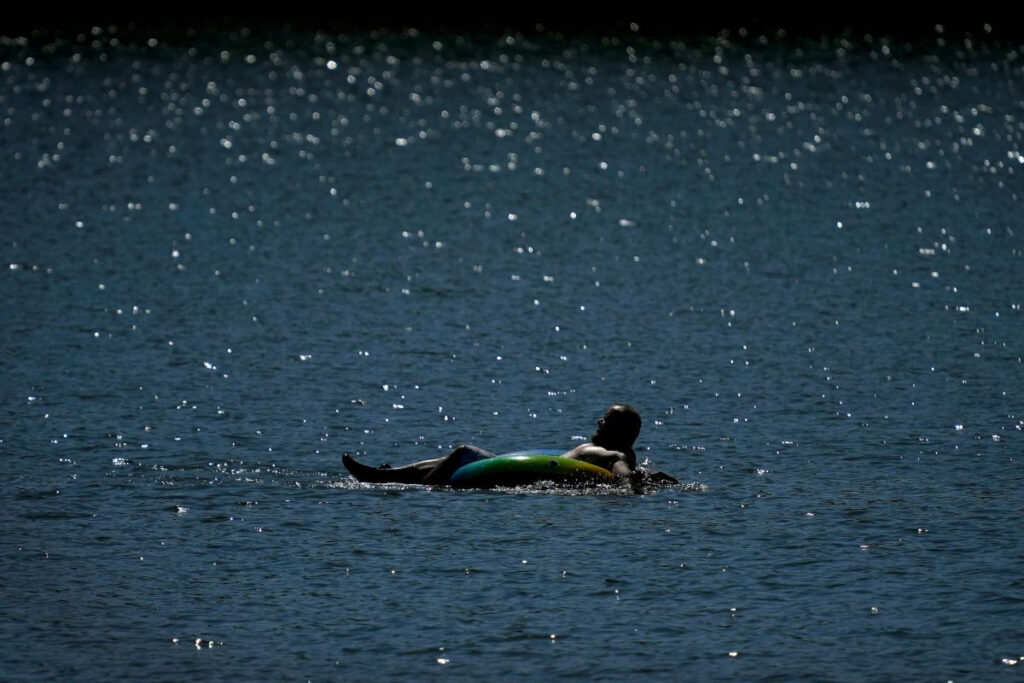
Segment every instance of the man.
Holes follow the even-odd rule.
[[[636,410],[627,405],[612,405],[597,422],[597,428],[590,441],[565,452],[563,457],[589,462],[611,471],[616,477],[626,479],[635,485],[641,481],[644,474],[637,470],[636,457],[633,446],[641,427],[641,419]],[[343,454],[343,462],[347,470],[360,481],[378,483],[386,482],[435,485],[446,485],[455,471],[464,465],[486,458],[493,457],[493,454],[473,446],[459,446],[444,457],[426,460],[395,468],[385,465],[375,468],[358,463],[348,454]],[[650,479],[659,483],[678,483],[674,478],[662,473],[655,473]]]

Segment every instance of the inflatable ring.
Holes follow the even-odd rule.
[[[560,456],[563,451],[551,450],[531,450],[505,454],[475,461],[462,466],[453,473],[448,484],[455,488],[483,488],[524,486],[547,480],[561,485],[582,485],[614,482],[615,477],[609,470],[590,463]]]

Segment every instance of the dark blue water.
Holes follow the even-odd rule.
[[[1024,521],[1021,417],[1024,345],[1021,200],[1024,148],[1021,46],[981,30],[900,39],[850,34],[811,39],[749,33],[685,39],[414,31],[340,34],[242,28],[162,35],[111,27],[5,36],[0,44],[0,524],[0,674],[4,679],[170,680],[578,677],[592,679],[1003,680],[1024,671]],[[686,483],[639,497],[623,490],[462,492],[355,484],[340,466],[346,450],[373,464],[432,457],[463,441],[499,451],[578,444],[607,405],[623,400],[644,415],[641,459]]]

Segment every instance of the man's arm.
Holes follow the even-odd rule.
[[[629,477],[635,469],[635,454],[609,450],[593,444],[587,443],[579,446],[564,454],[564,457],[580,460],[605,468],[618,477]]]

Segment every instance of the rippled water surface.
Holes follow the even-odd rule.
[[[811,39],[755,32],[673,40],[626,31],[615,38],[544,33],[334,32],[229,29],[163,33],[99,28],[5,36],[0,43],[0,523],[0,668],[5,678],[202,680],[558,677],[759,680],[1003,680],[1024,671],[1024,520],[1021,223],[1024,123],[1021,46],[993,33],[938,32],[910,40],[850,34]],[[434,456],[463,441],[499,451],[577,444],[610,402],[632,402],[644,416],[641,458],[686,483],[640,496],[617,490],[464,492],[355,484],[339,465],[343,451],[375,464]]]

